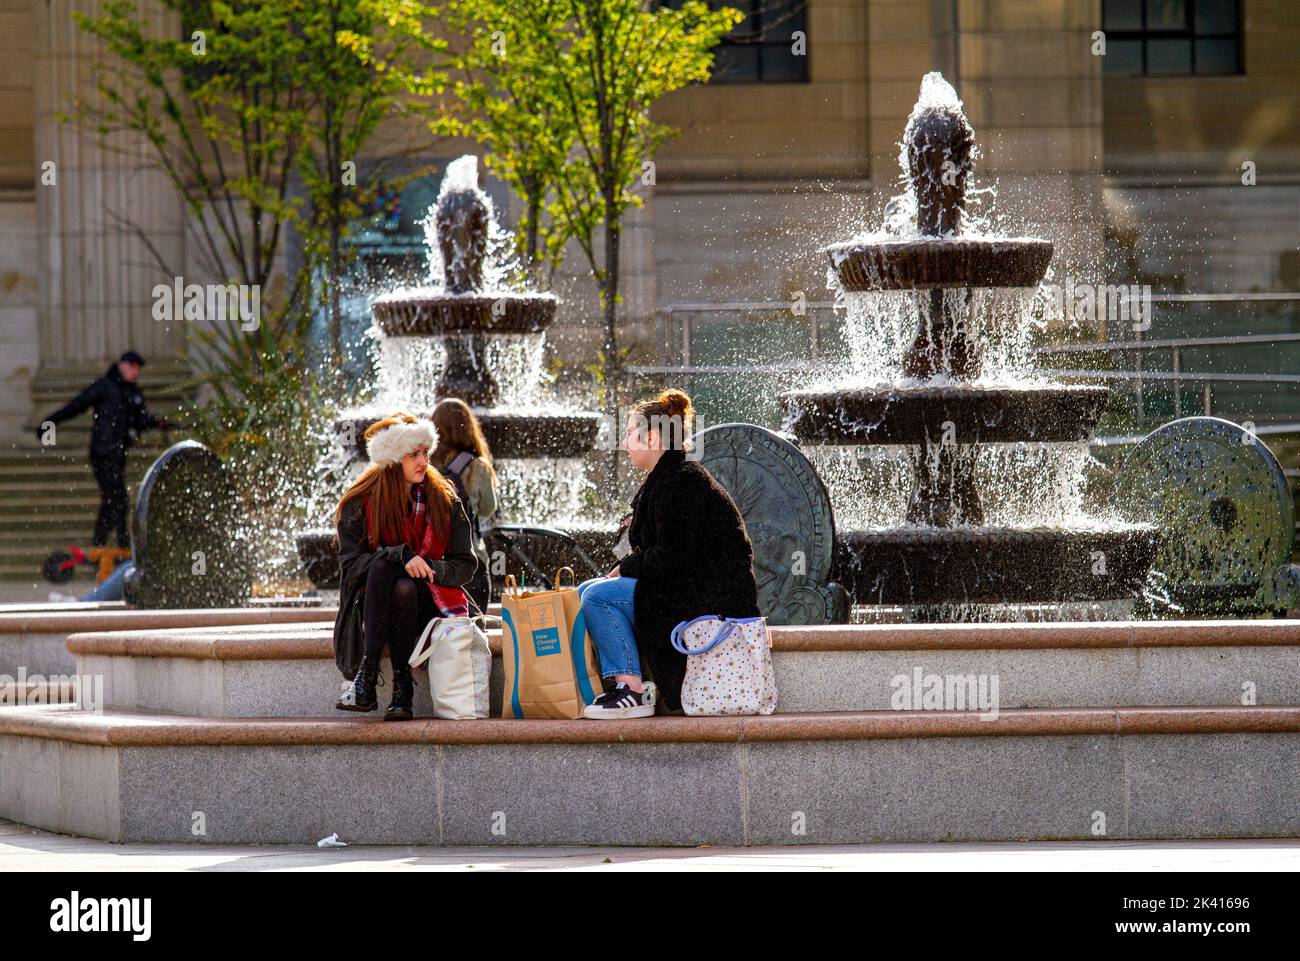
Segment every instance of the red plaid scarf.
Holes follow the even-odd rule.
[[[434,526],[427,523],[427,511],[423,484],[416,484],[411,487],[411,500],[406,521],[402,531],[404,543],[415,553],[429,561],[443,558],[450,532],[435,531]],[[436,606],[447,616],[468,616],[468,599],[461,588],[442,585],[427,581]],[[366,507],[367,530],[369,530],[370,502],[367,498]]]

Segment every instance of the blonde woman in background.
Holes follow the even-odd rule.
[[[462,494],[474,533],[474,552],[480,563],[474,579],[464,588],[482,612],[486,611],[490,598],[489,558],[482,529],[497,512],[497,479],[493,465],[491,452],[478,421],[470,408],[462,399],[449,398],[440,402],[433,411],[432,418],[439,441],[429,457],[432,464],[454,483]]]

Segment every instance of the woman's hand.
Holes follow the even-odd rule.
[[[405,570],[411,577],[419,579],[427,579],[432,580],[434,575],[433,570],[423,557],[417,554],[410,559],[405,566]]]

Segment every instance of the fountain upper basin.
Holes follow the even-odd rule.
[[[372,303],[372,313],[376,324],[387,337],[435,336],[452,333],[538,333],[548,329],[555,317],[557,301],[554,295],[537,293],[451,294],[430,291],[426,294],[417,291],[379,298]]]
[[[1054,384],[1022,385],[923,384],[915,386],[886,386],[869,388],[790,391],[780,395],[787,413],[786,429],[808,444],[932,444],[949,435],[959,444],[1029,441],[1068,442],[1087,440],[1097,423],[1110,390],[1103,386]]]
[[[1032,238],[1000,238],[996,239],[952,237],[839,243],[825,248],[833,270],[845,291],[869,291],[911,289],[1036,287],[1045,274],[1053,253],[1051,241]]]

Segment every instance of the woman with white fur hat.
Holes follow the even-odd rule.
[[[371,464],[343,495],[336,511],[341,577],[340,606],[334,629],[336,660],[345,677],[353,682],[336,707],[344,711],[376,711],[379,658],[387,645],[393,666],[393,694],[384,720],[411,719],[414,681],[407,661],[423,628],[435,616],[466,616],[469,606],[462,586],[471,580],[478,563],[472,548],[472,528],[452,483],[429,465],[429,450],[437,443],[434,426],[407,413],[393,413],[370,426],[364,435]]]

